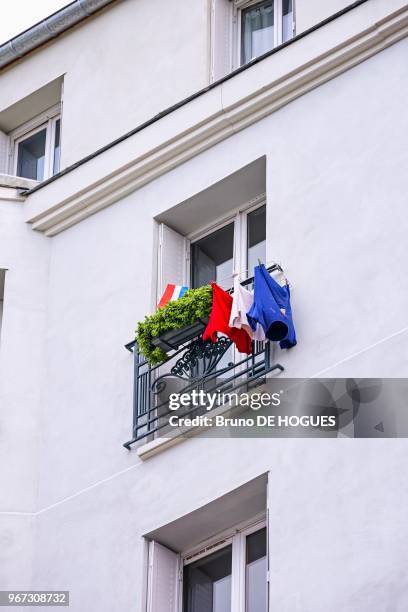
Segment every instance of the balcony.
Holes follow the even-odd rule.
[[[168,360],[163,364],[151,366],[139,352],[136,341],[128,343],[125,347],[132,353],[134,360],[133,418],[133,438],[124,444],[125,448],[130,449],[132,445],[143,440],[150,441],[158,437],[164,437],[171,431],[167,420],[174,412],[169,409],[169,397],[173,392],[178,394],[204,391],[208,393],[239,393],[248,392],[264,383],[266,377],[275,371],[283,372],[284,368],[278,363],[273,363],[272,343],[254,341],[252,345],[253,351],[251,355],[243,355],[234,351],[234,345],[229,338],[222,336],[215,343],[202,340],[203,323],[199,322],[195,335],[176,349],[174,347],[168,354]],[[184,408],[182,416],[197,416],[207,411],[205,406],[189,406]],[[241,284],[248,287],[253,284],[253,278],[249,278]],[[269,273],[280,268],[275,265],[268,268]]]

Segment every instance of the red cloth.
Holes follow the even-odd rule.
[[[252,354],[252,344],[251,339],[247,332],[243,329],[231,328],[229,324],[233,299],[230,295],[215,283],[211,283],[213,294],[213,299],[212,308],[209,321],[203,335],[203,340],[211,339],[212,343],[217,341],[217,332],[223,333],[230,338],[237,347],[239,352],[248,354]]]

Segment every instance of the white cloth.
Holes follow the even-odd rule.
[[[253,294],[240,284],[238,276],[235,276],[234,281],[234,288],[233,299],[230,318],[228,326],[240,329],[244,329],[252,339],[260,341],[265,341],[265,334],[263,329],[258,322],[255,333],[250,326],[247,319],[247,313],[252,306],[254,299]]]

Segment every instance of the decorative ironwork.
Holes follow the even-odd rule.
[[[234,359],[225,365],[222,361],[232,344],[230,338],[220,337],[216,342],[206,341],[199,335],[194,339],[169,355],[168,361],[158,366],[150,366],[139,352],[135,341],[125,346],[134,356],[133,431],[133,438],[123,445],[130,450],[131,445],[144,438],[159,435],[163,429],[168,426],[168,417],[171,412],[168,405],[169,395],[175,387],[178,393],[188,393],[196,389],[203,389],[209,393],[216,391],[227,392],[240,390],[246,391],[260,384],[275,370],[283,371],[284,369],[279,363],[271,364],[271,346],[269,342],[253,342],[253,351],[251,355],[240,356],[236,353]],[[197,408],[192,407],[186,409],[192,417]],[[254,279],[249,279],[242,284],[249,285]],[[276,265],[268,270],[278,269]]]
[[[164,393],[166,388],[167,382],[175,378],[185,382],[188,388],[192,388],[196,386],[198,382],[202,382],[215,371],[222,358],[230,347],[232,343],[230,339],[225,337],[220,337],[215,343],[209,340],[204,341],[200,335],[182,354],[182,357],[177,360],[175,364],[171,369],[169,373],[164,374],[154,380],[151,389],[154,394]],[[228,364],[227,369],[234,366],[232,362]],[[216,371],[219,375],[223,370]]]
[[[201,337],[197,339],[171,369],[171,373],[180,376],[186,375],[192,378],[197,378],[197,371],[201,372],[201,376],[205,376],[214,370],[232,343],[230,339],[225,337],[220,337],[215,343],[210,340],[204,341]]]

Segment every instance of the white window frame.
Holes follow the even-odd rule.
[[[14,130],[9,134],[9,173],[14,176],[17,176],[18,155],[18,145],[28,138],[46,129],[45,159],[44,162],[44,175],[42,180],[45,180],[53,176],[55,142],[56,128],[57,121],[61,119],[61,105],[57,104]],[[61,146],[61,132],[60,134],[60,148]]]
[[[232,65],[233,70],[241,66],[245,65],[242,61],[241,52],[242,16],[243,10],[263,3],[264,0],[236,0],[233,4],[233,42]],[[283,43],[283,0],[274,0],[274,44],[273,48],[277,47]],[[295,0],[293,0],[293,37],[295,34]]]
[[[226,547],[232,544],[232,563],[231,608],[234,612],[245,612],[246,602],[246,538],[253,533],[267,527],[266,513],[262,513],[250,521],[247,521],[206,541],[199,546],[185,552],[181,554],[181,568],[184,569],[184,567],[202,558],[209,556],[213,553]],[[185,612],[183,609],[183,571],[181,571],[180,582],[179,612]],[[268,560],[268,529],[267,531],[267,562]],[[268,573],[267,575],[265,588],[268,590]]]
[[[252,275],[248,269],[247,228],[247,218],[250,213],[266,204],[266,194],[264,193],[235,209],[226,216],[220,218],[200,230],[186,236],[187,242],[186,270],[185,276],[188,280],[189,287],[191,286],[192,272],[190,253],[192,244],[213,233],[231,223],[234,223],[234,243],[233,266],[233,274],[239,274],[241,282]]]

